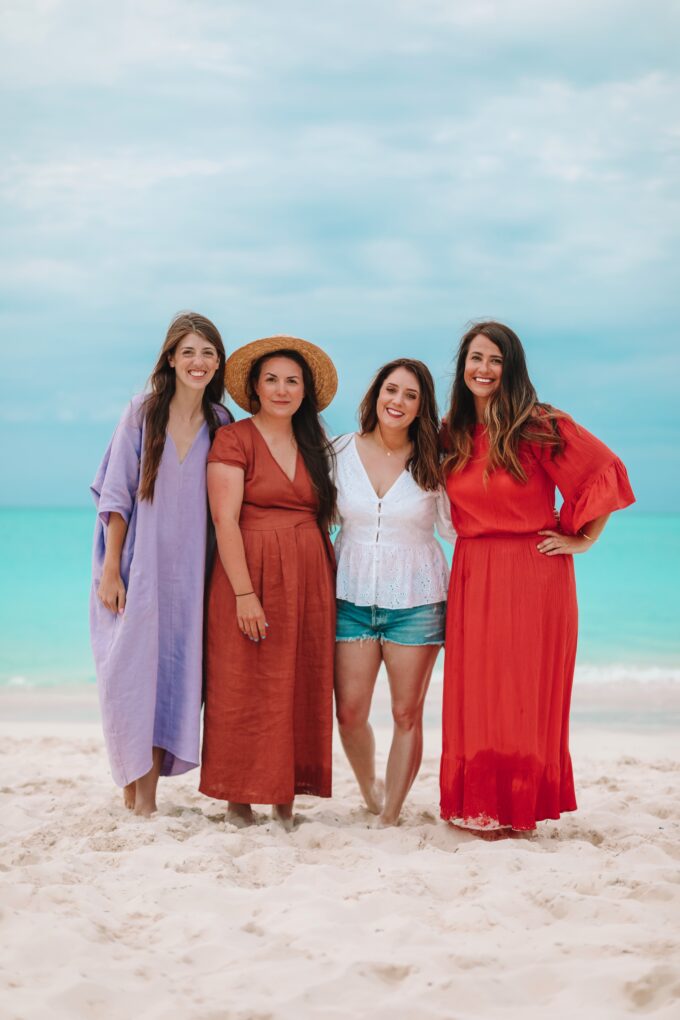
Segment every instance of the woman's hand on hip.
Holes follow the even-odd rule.
[[[253,593],[236,597],[236,609],[239,628],[244,635],[255,641],[266,638],[266,630],[267,624],[264,611],[258,597]]]
[[[547,556],[564,555],[571,555],[585,552],[592,546],[593,542],[580,535],[567,535],[557,531],[545,530],[537,533],[545,538],[537,546],[538,551]]]
[[[121,614],[124,612],[126,600],[126,590],[119,572],[104,572],[100,581],[97,592],[97,596],[105,607],[114,613]]]

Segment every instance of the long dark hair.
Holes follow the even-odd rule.
[[[440,464],[438,438],[439,419],[434,384],[430,371],[422,361],[398,357],[380,368],[371,383],[359,407],[359,421],[362,434],[374,432],[378,424],[377,401],[381,388],[387,378],[398,368],[404,368],[414,375],[418,381],[420,390],[420,402],[418,414],[409,427],[408,434],[414,448],[406,466],[417,484],[424,490],[436,490],[440,483]]]
[[[444,472],[462,470],[472,456],[473,442],[472,431],[476,421],[474,398],[463,378],[468,350],[473,339],[481,334],[498,347],[503,357],[500,387],[487,403],[485,416],[489,445],[487,473],[502,467],[522,483],[528,479],[520,457],[519,446],[522,441],[553,447],[552,454],[561,452],[563,445],[556,422],[565,416],[550,405],[540,402],[527,370],[525,354],[521,341],[511,328],[499,322],[489,321],[473,324],[464,334],[459,345],[446,426],[445,444],[448,452],[443,465]]]
[[[208,425],[211,438],[221,423],[212,404],[221,404],[224,396],[224,369],[226,357],[224,345],[217,327],[207,318],[194,312],[184,312],[177,315],[170,324],[156,364],[149,380],[151,391],[142,406],[146,429],[142,465],[142,475],[138,493],[139,500],[153,501],[156,479],[165,444],[169,415],[169,407],[176,388],[175,370],[168,361],[184,337],[192,332],[201,336],[217,350],[219,361],[217,371],[203,392],[202,403],[203,414]]]
[[[281,349],[263,355],[252,364],[246,384],[246,390],[253,412],[259,408],[259,400],[254,389],[265,362],[276,357],[285,357],[293,361],[301,368],[304,388],[304,395],[301,405],[292,417],[292,427],[296,442],[319,500],[317,517],[320,524],[325,530],[334,521],[336,511],[337,491],[331,476],[334,463],[334,451],[327,437],[319,415],[317,398],[313,375],[304,357],[295,350]]]

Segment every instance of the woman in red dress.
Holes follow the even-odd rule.
[[[484,322],[468,330],[460,344],[448,418],[443,430],[444,468],[457,540],[450,583],[445,646],[441,812],[443,819],[493,837],[535,827],[536,822],[576,808],[568,735],[570,701],[577,641],[577,608],[572,554],[587,552],[600,537],[610,513],[635,502],[624,465],[610,449],[563,413],[539,401],[527,373],[523,347],[513,330],[497,322]],[[564,499],[557,526],[554,512],[556,486]]]
[[[226,364],[226,383],[230,396],[253,416],[218,430],[208,460],[208,492],[219,552],[210,581],[207,618],[205,719],[200,790],[209,796],[229,801],[228,819],[239,827],[253,822],[252,803],[273,805],[273,816],[287,829],[293,828],[293,797],[299,793],[330,797],[335,600],[334,560],[327,529],[335,510],[336,491],[329,474],[333,454],[317,414],[334,396],[338,378],[330,358],[317,346],[295,337],[275,336],[252,342],[233,353]]]

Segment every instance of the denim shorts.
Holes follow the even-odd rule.
[[[336,642],[349,642],[367,640],[385,641],[408,646],[440,645],[444,643],[446,613],[446,601],[404,609],[389,609],[376,606],[358,606],[346,600],[337,599]]]

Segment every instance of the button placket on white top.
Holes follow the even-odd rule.
[[[409,471],[402,471],[382,498],[377,497],[356,447],[355,436],[339,438],[336,446],[338,499],[342,520],[341,532],[336,547],[338,554],[338,596],[361,605],[379,605],[385,608],[403,608],[445,600],[448,583],[448,569],[443,552],[434,534],[435,523],[439,523],[437,507],[442,494],[420,490]]]

